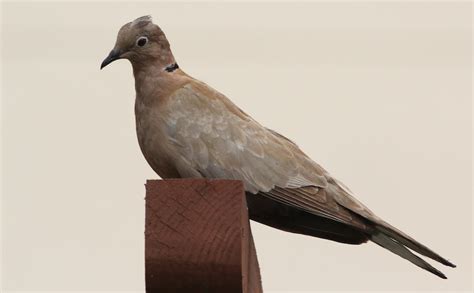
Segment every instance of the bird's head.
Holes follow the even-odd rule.
[[[170,45],[164,33],[157,25],[152,22],[151,16],[143,16],[122,26],[118,33],[116,42],[113,49],[101,64],[101,69],[117,59],[128,59],[132,64],[134,68],[152,64],[153,65],[166,67],[175,62],[170,49]]]

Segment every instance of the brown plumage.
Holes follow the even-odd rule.
[[[100,68],[122,57],[131,61],[135,78],[136,98],[135,109],[137,133],[140,147],[150,166],[163,178],[178,178],[193,177],[238,179],[243,181],[246,189],[250,216],[253,220],[290,232],[299,233],[351,244],[359,244],[370,240],[417,265],[445,279],[443,274],[411,251],[416,252],[448,266],[455,267],[450,262],[382,220],[356,199],[346,187],[310,158],[294,143],[285,137],[261,125],[222,94],[205,84],[191,77],[178,68],[165,35],[157,25],[153,24],[150,17],[146,16],[126,24],[120,29],[115,46]]]

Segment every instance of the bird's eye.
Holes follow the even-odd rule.
[[[137,46],[141,47],[145,46],[148,42],[148,38],[146,37],[141,37],[139,38],[138,38],[136,42]]]

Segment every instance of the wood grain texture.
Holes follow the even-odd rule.
[[[242,182],[235,180],[169,179],[167,180],[148,180],[146,184],[145,270],[146,274],[146,292],[262,292],[258,262],[249,223],[245,194]]]

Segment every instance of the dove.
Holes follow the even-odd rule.
[[[122,26],[118,33],[115,45],[110,53],[101,64],[101,69],[117,59],[128,59],[132,65],[136,91],[135,106],[136,130],[140,148],[146,160],[154,171],[162,178],[208,178],[241,180],[245,188],[248,205],[249,217],[253,220],[281,230],[349,244],[360,244],[371,241],[418,266],[444,279],[445,275],[420,256],[424,256],[450,267],[456,266],[416,240],[386,222],[355,198],[350,190],[309,157],[292,141],[277,132],[263,126],[243,111],[224,95],[206,84],[186,74],[178,65],[172,53],[169,42],[160,27],[152,22],[151,16],[143,16]]]

